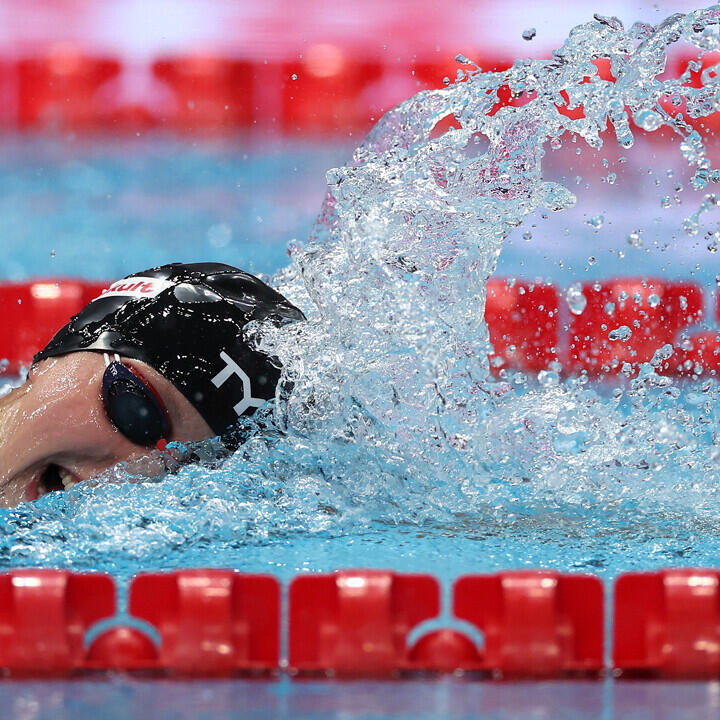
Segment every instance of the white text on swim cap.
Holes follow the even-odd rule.
[[[217,388],[221,387],[233,374],[238,376],[242,381],[243,387],[243,399],[235,404],[233,408],[237,415],[241,416],[249,407],[253,407],[257,408],[263,405],[266,401],[265,399],[252,397],[251,392],[251,385],[249,376],[243,370],[225,351],[220,351],[220,358],[226,363],[226,367],[221,370],[212,380],[213,385]]]
[[[109,288],[103,290],[101,294],[95,299],[111,296],[146,297],[154,297],[167,288],[172,287],[175,283],[165,279],[148,277],[137,276],[126,278],[112,283]]]

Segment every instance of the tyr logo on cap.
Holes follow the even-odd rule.
[[[167,288],[172,287],[175,283],[166,279],[140,276],[135,276],[117,281],[111,284],[109,288],[103,290],[101,294],[95,299],[111,296],[144,297],[150,298],[154,297]]]
[[[239,377],[242,383],[243,397],[233,407],[235,413],[239,416],[243,415],[249,408],[257,408],[262,406],[266,401],[266,399],[253,397],[251,391],[251,384],[250,377],[224,350],[220,352],[220,358],[226,365],[211,381],[214,386],[218,389],[228,381],[233,375]]]

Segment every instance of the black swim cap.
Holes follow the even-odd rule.
[[[141,272],[114,283],[60,329],[44,349],[35,356],[34,361],[80,351],[105,351],[145,362],[174,384],[200,413],[215,433],[222,434],[243,415],[250,415],[267,400],[273,398],[280,375],[280,366],[277,359],[250,348],[243,334],[244,325],[252,321],[269,321],[278,325],[304,319],[303,314],[280,294],[253,276],[231,266],[215,263],[173,263]]]

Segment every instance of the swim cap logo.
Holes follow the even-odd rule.
[[[239,417],[250,407],[257,408],[263,405],[266,401],[265,399],[252,397],[250,378],[245,372],[225,351],[220,351],[220,359],[224,361],[226,365],[212,380],[213,385],[219,389],[231,376],[235,375],[241,379],[243,387],[243,398],[232,407]]]
[[[136,276],[120,280],[111,284],[109,288],[103,290],[101,294],[96,299],[111,296],[142,297],[152,298],[156,296],[164,290],[174,285],[174,283],[165,279],[157,278]]]

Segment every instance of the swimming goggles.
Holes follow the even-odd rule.
[[[121,362],[119,355],[114,354],[114,362],[110,358],[108,353],[104,353],[106,368],[103,376],[102,393],[105,410],[109,419],[116,429],[134,444],[149,447],[168,439],[171,425],[167,411],[160,397],[150,384],[140,373]]]

